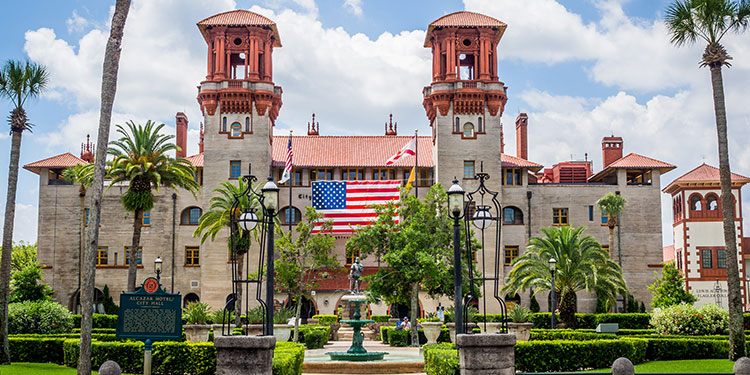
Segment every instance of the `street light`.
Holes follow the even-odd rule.
[[[159,255],[154,261],[154,270],[156,275],[157,281],[158,282],[160,282],[160,275],[162,271],[162,266],[163,262]]]
[[[458,180],[454,177],[452,186],[447,190],[449,210],[454,222],[453,242],[454,248],[454,321],[456,334],[464,334],[463,313],[462,300],[463,296],[462,289],[462,269],[460,259],[460,229],[459,220],[463,215],[462,211],[464,203],[464,191],[458,184]]]
[[[267,255],[266,298],[266,335],[273,335],[273,321],[274,271],[274,217],[278,208],[279,188],[273,181],[273,177],[269,176],[267,182],[261,189],[262,199],[262,204],[265,210],[265,215],[268,219],[267,244]]]
[[[485,229],[491,224],[492,220],[492,216],[490,212],[490,206],[486,205],[480,205],[476,207],[476,211],[472,217],[473,223],[475,227],[481,230]]]
[[[555,281],[556,265],[557,261],[553,258],[549,258],[549,265],[551,276],[551,309],[550,307],[551,313],[551,329],[555,329],[555,314],[556,306],[555,285]]]
[[[750,287],[748,287],[750,284],[750,272],[748,275],[747,273],[745,277],[746,285],[746,297],[748,301],[747,303],[748,303],[746,310],[746,311],[750,310],[750,295],[748,295],[748,292],[750,292]]]
[[[239,216],[238,222],[241,228],[246,231],[250,231],[254,229],[257,225],[258,221],[258,217],[255,213],[256,209],[254,208],[249,208]]]

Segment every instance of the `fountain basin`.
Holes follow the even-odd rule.
[[[381,360],[389,353],[385,352],[370,352],[360,353],[338,352],[325,352],[330,358],[331,360],[344,361],[370,361]]]

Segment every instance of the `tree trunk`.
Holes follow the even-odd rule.
[[[10,288],[11,258],[15,210],[15,205],[18,177],[18,171],[22,133],[21,131],[12,131],[11,147],[9,167],[7,196],[5,210],[4,224],[2,246],[2,251],[0,261],[0,337],[3,346],[0,350],[0,364],[9,364],[10,360],[8,336],[8,309]]]
[[[242,327],[242,321],[241,317],[243,302],[243,289],[248,283],[238,283],[235,304],[234,308],[235,318],[235,327]],[[237,254],[238,270],[238,277],[243,277],[244,267],[244,263],[245,253],[241,252]]]
[[[561,321],[565,324],[565,328],[571,329],[575,329],[577,324],[575,313],[575,292],[569,291],[563,295],[559,304],[560,316]]]
[[[91,375],[91,336],[92,330],[93,298],[95,285],[96,255],[97,250],[104,176],[113,102],[115,97],[123,31],[130,6],[130,0],[117,0],[111,26],[110,36],[107,43],[104,57],[101,96],[101,103],[95,160],[94,180],[89,190],[89,224],[86,238],[87,242],[83,265],[85,271],[83,276],[80,297],[82,310],[80,350],[78,368],[78,375]]]
[[[299,326],[302,304],[302,293],[298,293],[296,296],[296,311],[295,315],[294,334],[294,342],[297,343],[299,342]]]
[[[743,325],[743,307],[741,295],[741,288],[737,256],[734,205],[733,196],[731,190],[731,173],[727,137],[727,126],[722,74],[720,64],[712,64],[710,67],[718,141],[720,180],[724,235],[726,250],[729,318],[729,359],[735,361],[741,357],[745,356],[745,337]]]
[[[419,283],[414,283],[412,287],[411,296],[411,304],[410,309],[412,317],[411,332],[412,343],[412,347],[419,347],[419,339],[417,326],[418,320],[418,303]]]
[[[129,292],[134,292],[136,289],[136,283],[139,247],[143,221],[143,210],[137,209],[134,213],[132,243],[130,249],[128,270],[127,287]]]
[[[614,225],[608,225],[609,230],[609,234],[608,251],[611,259],[612,257],[614,246]]]
[[[85,239],[86,224],[85,209],[85,189],[81,185],[79,196],[80,211],[79,230],[79,236],[78,271],[78,286],[77,291],[81,292],[80,291],[82,278],[83,262],[83,258]],[[73,306],[73,310],[75,310],[76,306]]]

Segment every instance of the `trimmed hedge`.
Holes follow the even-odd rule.
[[[326,343],[327,343],[328,339],[328,335],[326,335],[324,331],[316,330],[310,330],[305,334],[304,339],[304,344],[307,349],[316,349],[323,348]]]
[[[63,349],[63,343],[69,338],[63,337],[39,337],[36,335],[10,335],[9,340],[10,361],[15,362],[26,362],[49,363],[64,364]],[[32,336],[30,337],[18,337],[20,336]]]
[[[572,340],[577,341],[598,340],[607,339],[612,340],[617,339],[617,336],[613,334],[602,334],[587,332],[581,332],[574,330],[558,330],[534,329],[531,332],[530,340],[537,341],[560,340]]]
[[[391,317],[390,315],[373,315],[369,318],[372,320],[377,323],[387,323]]]
[[[306,339],[308,332],[318,331],[324,336],[321,338],[317,338],[317,340],[321,340],[323,344],[317,344],[321,346],[315,348],[322,348],[325,343],[327,343],[331,333],[331,327],[327,325],[300,324],[299,329],[299,343],[307,343]],[[292,332],[292,338],[293,336],[293,330]],[[308,349],[312,349],[309,346]]]
[[[577,329],[595,329],[601,323],[618,323],[620,329],[650,329],[650,314],[644,313],[619,313],[617,314],[576,314],[577,324]],[[535,328],[550,328],[551,318],[551,313],[531,313],[528,320],[533,323]],[[556,321],[559,322],[559,314],[556,314]]]
[[[158,342],[153,345],[152,362],[152,372],[164,375],[180,375],[184,374],[201,375],[206,375],[215,374],[216,370],[216,349],[212,343],[196,343],[167,341],[168,342]],[[142,351],[140,356],[142,359]]]
[[[303,345],[290,342],[284,342],[280,343],[277,343],[274,351],[273,364],[273,375],[300,375],[302,372],[302,366],[304,359],[304,353],[305,349]]]
[[[448,343],[440,343],[438,344],[426,345],[423,347],[424,369],[427,374],[434,375],[457,375],[460,373],[459,356],[454,344]]]
[[[117,315],[97,314],[93,314],[92,319],[92,325],[94,329],[99,328],[108,328],[115,329],[117,322]],[[81,328],[81,314],[73,314],[74,324],[74,328]]]
[[[609,340],[566,341],[562,340],[517,342],[515,348],[515,370],[534,372],[549,371],[569,371],[587,368],[606,368],[611,366],[616,358],[625,357],[635,364],[643,362],[646,357],[648,341],[643,339],[617,339]]]
[[[311,318],[316,319],[318,319],[318,323],[321,324],[333,324],[338,322],[338,316],[336,315],[315,315]]]

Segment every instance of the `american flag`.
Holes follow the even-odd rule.
[[[293,155],[292,146],[292,139],[290,134],[288,143],[288,147],[286,157],[285,165],[282,177],[279,181],[280,184],[286,183],[290,179],[292,170],[292,159]]]
[[[401,180],[384,180],[382,181],[317,181],[312,183],[312,205],[318,212],[323,214],[323,221],[331,220],[333,225],[332,233],[353,233],[357,226],[372,224],[378,216],[373,206],[386,204],[390,201],[399,201]],[[314,233],[320,231],[320,225],[313,230]],[[393,220],[398,223],[398,216]]]

